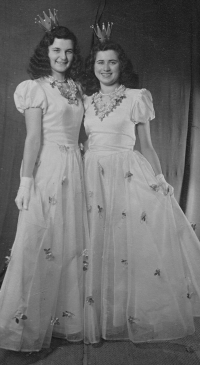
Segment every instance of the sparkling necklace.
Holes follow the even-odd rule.
[[[104,94],[100,91],[92,95],[92,104],[94,105],[95,115],[97,115],[101,121],[107,116],[118,106],[119,106],[123,99],[126,98],[125,91],[126,89],[124,85],[120,85],[119,87],[115,89],[113,93],[108,94]],[[108,96],[109,100],[105,102],[104,100],[103,102],[103,96]]]
[[[56,86],[60,92],[63,97],[67,99],[69,104],[74,104],[78,105],[78,99],[77,97],[78,89],[75,83],[72,79],[68,79],[63,81],[60,81],[55,79],[51,76],[49,76],[50,82],[51,87],[53,88]]]

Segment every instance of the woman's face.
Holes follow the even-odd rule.
[[[72,63],[74,57],[74,53],[73,49],[74,49],[73,41],[69,39],[61,39],[55,38],[53,44],[48,47],[49,51],[48,55],[50,60],[50,64],[52,71],[52,76],[57,77],[61,74],[65,73],[67,69],[69,69]]]
[[[119,83],[120,69],[120,64],[118,56],[118,53],[113,50],[107,50],[105,51],[101,51],[97,52],[95,61],[94,66],[94,72],[100,83],[106,86],[116,85],[116,87]]]

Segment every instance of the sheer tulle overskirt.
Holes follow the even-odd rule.
[[[20,351],[37,351],[45,347],[49,347],[52,335],[65,338],[71,341],[78,341],[83,339],[83,251],[87,233],[86,212],[84,202],[84,196],[82,166],[82,161],[78,147],[62,146],[53,143],[44,146],[34,172],[35,177],[31,192],[31,197],[28,211],[22,211],[19,216],[16,238],[11,253],[11,258],[0,294],[0,347]]]
[[[129,151],[103,151],[88,150],[85,156],[85,181],[90,237],[90,246],[88,246],[88,269],[86,273],[86,296],[84,313],[85,319],[85,343],[97,343],[101,338],[115,340],[129,339],[134,342],[165,340],[178,338],[194,332],[193,316],[200,316],[200,244],[188,221],[173,196],[165,195],[158,189],[154,173],[149,163],[139,152]]]

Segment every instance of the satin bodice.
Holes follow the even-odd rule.
[[[48,78],[42,78],[33,81],[29,80],[23,82],[18,86],[14,95],[16,105],[18,110],[23,113],[28,108],[41,108],[43,113],[42,122],[42,130],[43,144],[53,142],[62,145],[68,145],[72,146],[78,144],[79,131],[83,116],[83,105],[80,96],[78,98],[78,105],[74,104],[69,104],[68,100],[61,95],[57,87],[52,88],[52,87]]]
[[[150,92],[145,89],[137,90],[139,89],[125,89],[125,97],[119,105],[102,120],[96,115],[93,103],[92,102],[92,97],[86,97],[84,102],[85,108],[85,118],[84,123],[89,142],[89,149],[95,151],[101,151],[105,150],[116,151],[122,151],[133,150],[136,141],[135,130],[135,125],[140,122],[144,123],[154,118],[155,115],[151,96]]]

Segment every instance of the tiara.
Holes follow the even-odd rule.
[[[111,22],[110,24],[108,21],[107,30],[105,25],[106,24],[102,23],[102,28],[101,30],[98,24],[96,26],[96,30],[95,28],[92,24],[91,28],[93,29],[94,33],[101,43],[105,42],[105,41],[110,39],[110,37],[112,29],[113,23]]]
[[[51,30],[57,26],[59,26],[57,14],[57,10],[55,8],[53,11],[53,15],[50,9],[49,10],[49,15],[48,17],[44,11],[43,10],[44,18],[43,20],[40,15],[37,15],[39,19],[35,18],[35,23],[38,23],[41,28],[46,32],[50,32]]]

